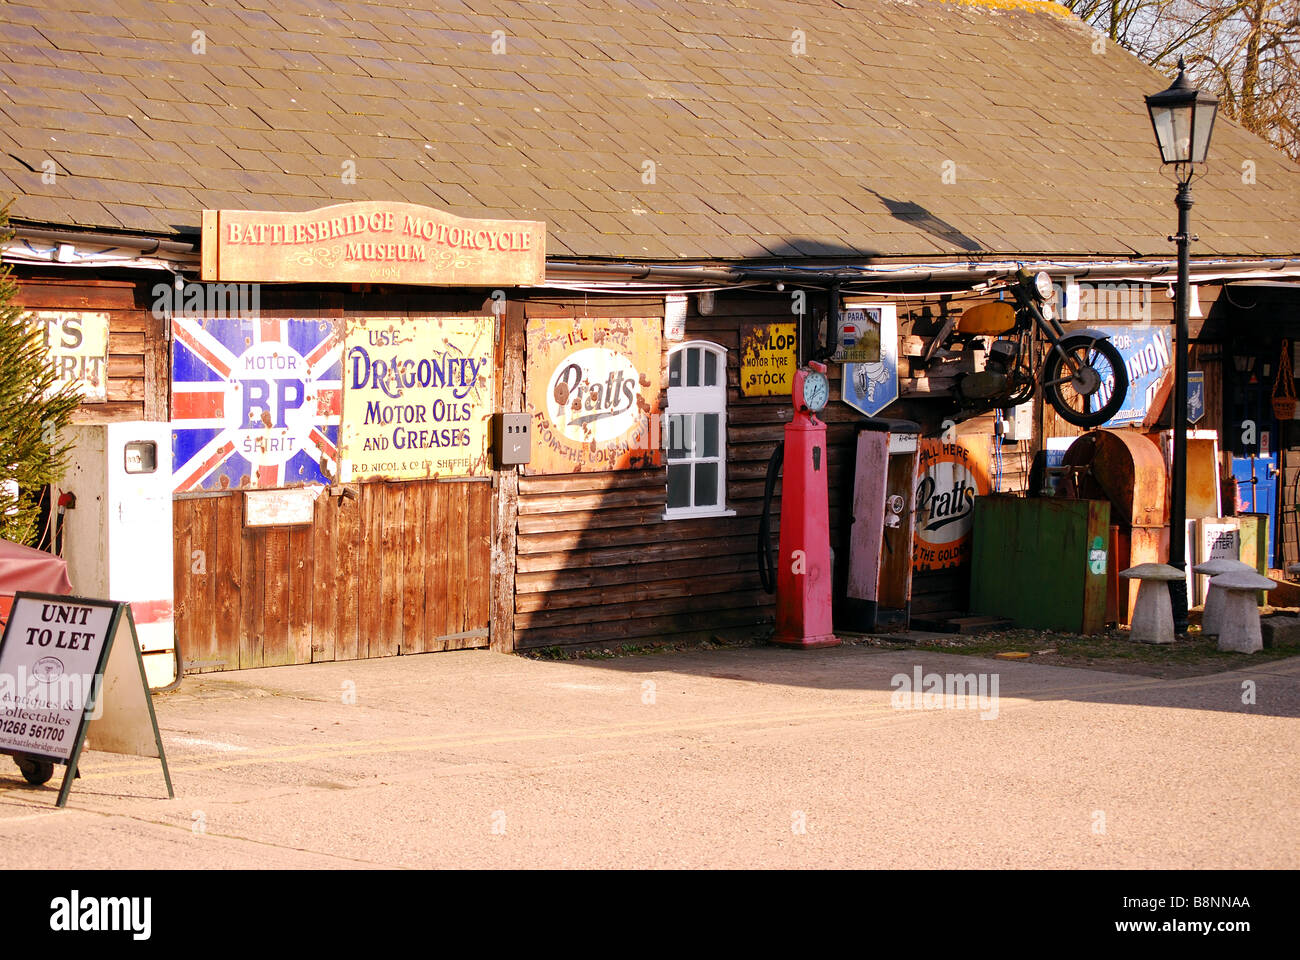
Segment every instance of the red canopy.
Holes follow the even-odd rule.
[[[72,588],[67,573],[66,561],[52,554],[5,540],[0,540],[0,622],[6,621],[12,602],[13,594],[18,591],[30,591],[65,595],[71,593]]]

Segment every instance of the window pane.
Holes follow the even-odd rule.
[[[666,417],[666,434],[665,443],[668,459],[680,459],[691,455],[691,438],[693,419],[690,415],[670,415]]]
[[[700,463],[695,465],[694,502],[695,506],[717,506],[718,463]]]
[[[687,463],[668,466],[668,493],[667,504],[669,508],[686,507],[691,506],[690,497],[690,488],[691,466]]]
[[[704,386],[717,386],[717,355],[710,351],[705,351],[704,356],[704,363],[705,367],[704,376]]]
[[[687,351],[687,365],[686,386],[693,387],[700,385],[700,352],[699,348],[692,348]]]
[[[719,437],[720,415],[716,414],[699,414],[698,433],[699,452],[695,455],[705,457],[719,457]]]
[[[669,387],[680,387],[682,376],[682,357],[681,350],[672,354],[670,358],[669,369]]]

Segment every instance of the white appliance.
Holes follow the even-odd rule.
[[[104,424],[69,426],[63,436],[72,443],[67,471],[58,491],[75,495],[75,505],[65,511],[62,522],[62,550],[75,595],[130,602],[150,689],[171,687],[179,678],[173,616],[173,589],[172,452],[169,422],[129,421]]]

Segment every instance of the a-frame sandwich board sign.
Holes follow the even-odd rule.
[[[170,799],[174,794],[146,678],[130,603],[80,597],[18,592],[0,643],[0,751],[37,763],[66,765],[56,806],[65,806],[82,750],[88,741],[94,750],[159,758]]]

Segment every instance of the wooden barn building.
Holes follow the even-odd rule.
[[[408,4],[389,0],[213,0],[205,5],[132,0],[11,0],[0,13],[0,194],[14,197],[4,259],[84,396],[79,422],[171,422],[175,628],[188,670],[227,669],[480,647],[506,651],[756,634],[774,614],[756,570],[766,466],[791,415],[790,372],[811,360],[829,361],[828,466],[833,547],[844,556],[854,432],[866,413],[914,421],[977,461],[982,492],[1024,490],[1034,453],[1071,429],[1038,403],[1005,432],[995,415],[954,418],[953,373],[972,357],[923,358],[930,336],[1020,265],[1047,272],[1072,301],[1066,323],[1124,327],[1135,340],[1131,372],[1152,383],[1171,346],[1174,185],[1162,172],[1143,98],[1169,82],[1053,4],[1016,0],[795,0]],[[1225,458],[1259,455],[1239,443],[1241,420],[1267,406],[1283,341],[1296,339],[1300,244],[1297,166],[1221,117],[1206,174],[1195,185],[1193,369],[1205,372],[1205,428],[1221,432]],[[959,552],[914,566],[913,613],[962,609],[967,572]],[[844,378],[842,324],[882,336],[880,358],[858,383]],[[1260,421],[1275,454],[1300,444],[1293,422]],[[505,463],[500,449],[525,439],[527,462]],[[1273,465],[1294,486],[1300,459]]]

